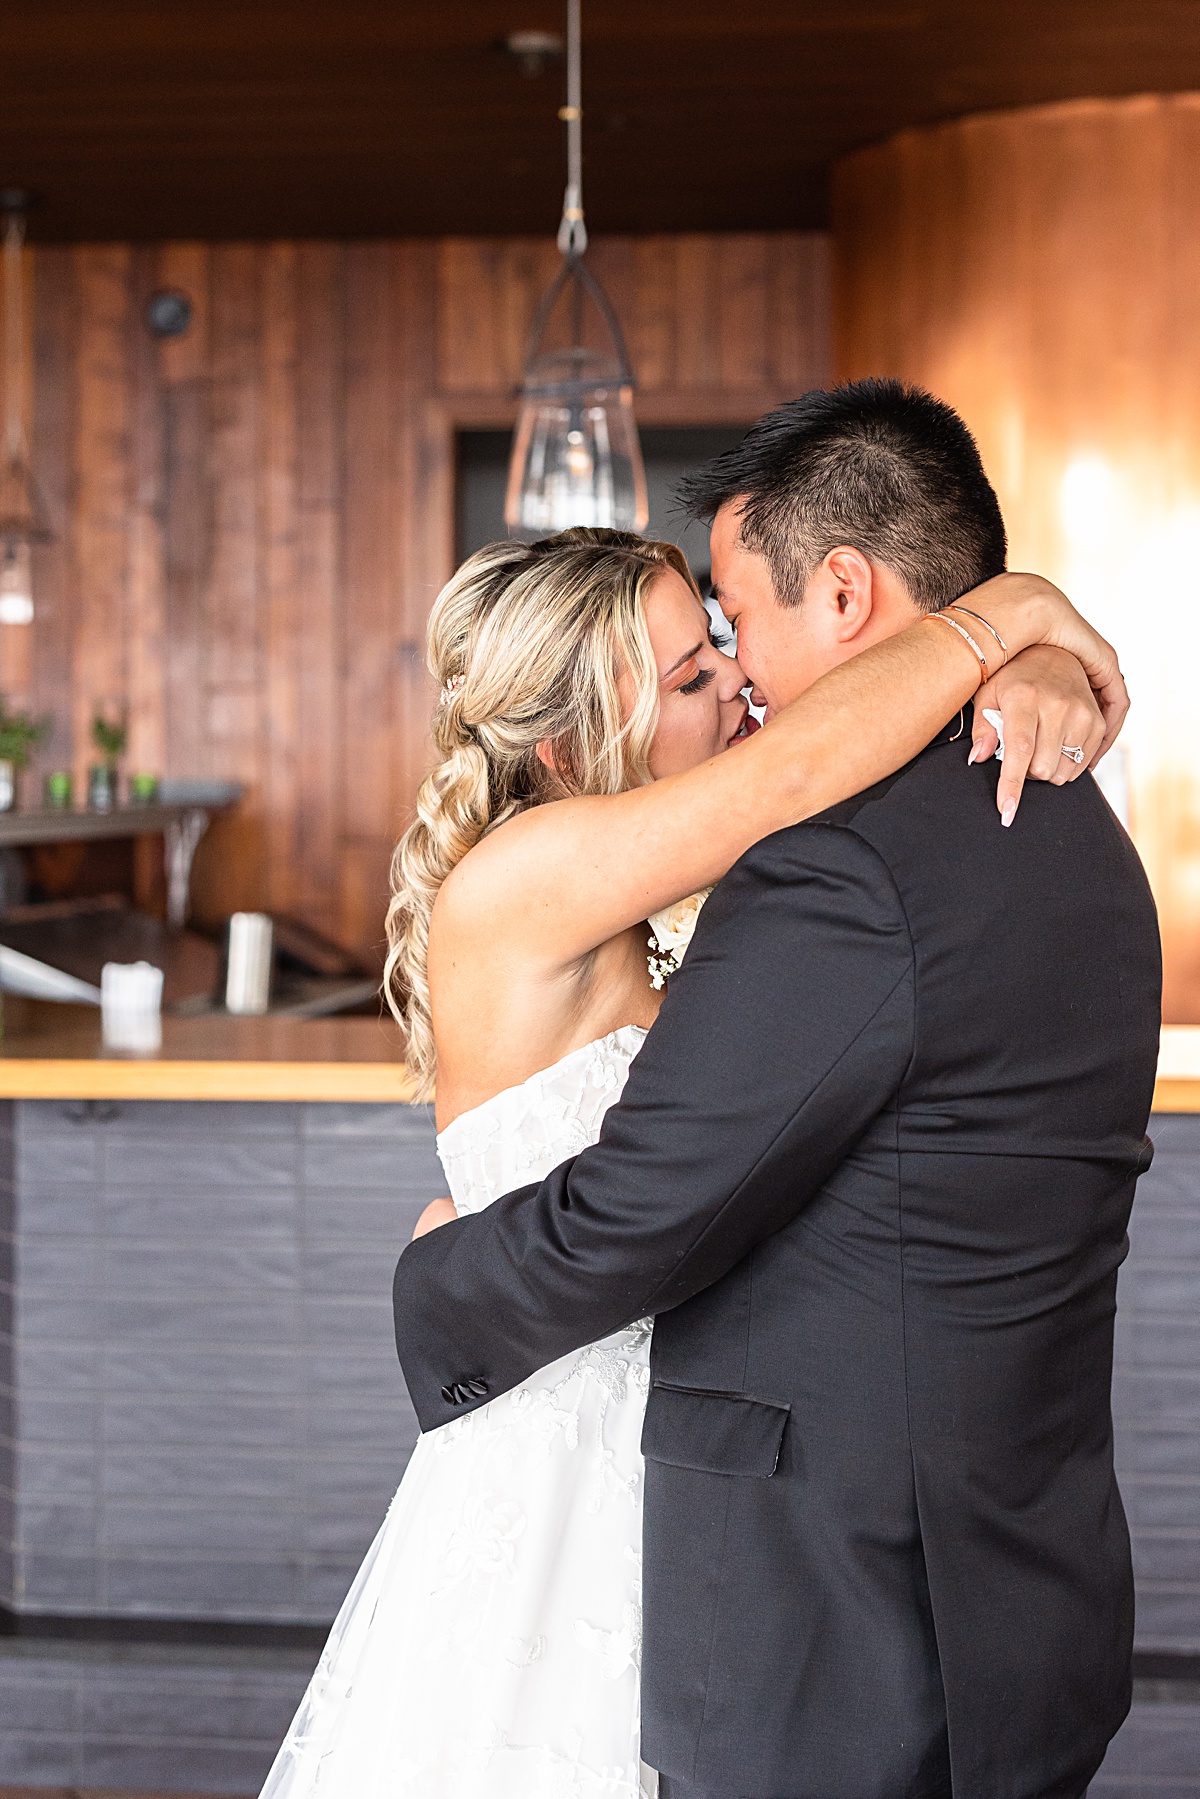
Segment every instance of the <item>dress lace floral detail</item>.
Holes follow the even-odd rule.
[[[656,1779],[639,1761],[639,1720],[642,1466],[639,1443],[649,1380],[650,1321],[643,1320],[548,1367],[518,1388],[420,1438],[390,1510],[344,1603],[299,1711],[262,1792],[265,1799],[647,1799]],[[645,1032],[626,1026],[454,1121],[437,1144],[459,1213],[480,1211],[503,1193],[537,1179],[597,1139],[604,1114],[619,1095]]]

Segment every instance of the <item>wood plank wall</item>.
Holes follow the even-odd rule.
[[[1200,354],[1195,315],[1200,272],[1200,94],[1085,101],[981,115],[900,136],[845,160],[834,177],[834,224],[838,374],[894,374],[919,382],[955,404],[976,434],[1009,523],[1010,565],[1039,569],[1060,583],[1118,648],[1134,702],[1122,743],[1132,786],[1132,827],[1158,902],[1164,945],[1166,1022],[1200,1025],[1200,780],[1195,669],[1200,640]]]
[[[198,911],[212,920],[238,906],[293,911],[351,946],[379,943],[389,855],[426,764],[429,695],[422,636],[429,604],[453,567],[455,430],[510,422],[531,310],[557,265],[553,246],[537,239],[58,247],[27,252],[35,310],[34,459],[56,535],[35,557],[35,625],[0,628],[0,687],[56,720],[38,769],[71,765],[83,781],[95,704],[129,706],[131,769],[243,780],[248,796],[236,816],[210,835],[197,866]],[[638,415],[648,424],[740,422],[828,377],[828,245],[819,233],[611,240],[597,244],[593,261],[624,320],[640,384]],[[196,311],[188,334],[156,343],[141,322],[148,295],[166,285],[185,289]]]

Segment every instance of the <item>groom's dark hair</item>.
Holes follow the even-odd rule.
[[[786,605],[798,605],[809,578],[831,549],[846,543],[900,576],[917,607],[933,613],[1005,569],[1007,544],[1002,514],[970,431],[954,410],[923,390],[889,379],[866,379],[832,389],[812,391],[760,418],[740,443],[685,479],[679,495],[689,515],[708,522],[729,501],[742,500],[740,541],[767,561],[777,597]]]

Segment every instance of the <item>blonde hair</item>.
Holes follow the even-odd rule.
[[[679,548],[613,531],[580,528],[531,544],[509,541],[488,545],[466,560],[434,602],[428,625],[428,667],[442,690],[431,729],[440,760],[418,791],[415,819],[397,845],[392,862],[384,990],[389,1006],[407,1032],[407,1061],[424,1097],[433,1089],[435,1052],[427,973],[429,920],[439,889],[454,867],[491,830],[523,809],[563,795],[612,794],[649,780],[648,755],[658,720],[658,678],[645,615],[646,590],[666,568],[675,571],[700,595]],[[537,744],[547,739],[554,745],[554,773],[537,758]],[[634,703],[624,717],[619,685],[628,676]]]

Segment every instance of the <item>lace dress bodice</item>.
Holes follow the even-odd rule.
[[[630,1065],[646,1038],[646,1030],[628,1025],[567,1055],[555,1064],[458,1117],[438,1136],[438,1150],[459,1215],[481,1211],[499,1196],[545,1177],[552,1169],[597,1141],[604,1114],[622,1092]]]

